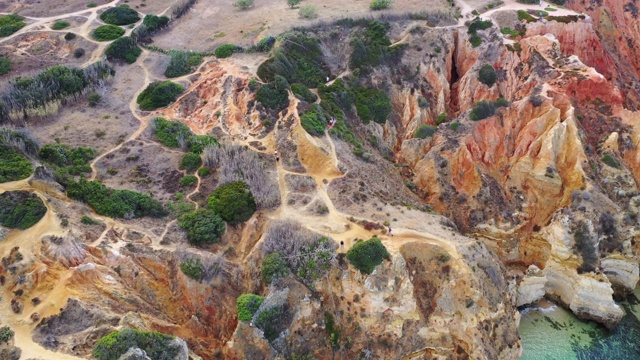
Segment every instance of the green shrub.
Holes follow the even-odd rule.
[[[134,63],[142,52],[142,50],[138,47],[136,43],[132,38],[128,36],[124,36],[113,41],[105,50],[105,54],[109,60],[120,60],[124,61],[129,64]]]
[[[0,146],[0,183],[21,180],[29,177],[33,171],[33,167],[30,161],[21,154],[21,153],[11,149]]]
[[[209,209],[199,209],[192,212],[182,215],[179,220],[178,225],[185,230],[188,239],[190,243],[197,246],[219,242],[222,235],[224,234],[225,228],[224,222],[217,213]]]
[[[144,17],[143,21],[143,25],[145,26],[152,32],[156,31],[168,25],[168,24],[170,20],[167,16],[157,16],[152,14],[148,14]]]
[[[429,101],[425,98],[423,97],[419,97],[418,100],[418,106],[421,108],[428,108],[430,105]]]
[[[382,63],[397,63],[403,51],[404,46],[398,46],[390,47],[391,42],[387,35],[388,26],[378,21],[374,20],[367,23],[363,33],[359,36],[354,37],[351,42],[353,49],[349,61],[349,66],[352,70],[368,72],[374,67]]]
[[[68,41],[72,40],[76,38],[76,34],[75,33],[67,32],[64,37],[64,39]]]
[[[370,9],[375,11],[389,8],[391,5],[391,0],[372,0],[369,5]]]
[[[118,6],[105,10],[100,16],[101,20],[108,24],[117,25],[127,25],[135,23],[140,20],[138,12],[132,9],[127,6]]]
[[[115,190],[107,187],[98,181],[91,181],[81,178],[79,182],[71,181],[66,186],[68,196],[73,199],[84,202],[91,206],[98,214],[119,218],[136,218],[145,216],[158,217],[165,216],[167,213],[161,203],[147,195],[128,190]]]
[[[92,8],[97,7],[97,4],[95,2],[91,2],[87,4],[86,7],[88,8]]]
[[[177,148],[181,146],[180,143],[183,142],[186,144],[189,138],[193,135],[188,126],[179,121],[169,121],[163,118],[154,118],[153,123],[154,135],[161,144],[170,148]]]
[[[274,252],[267,255],[264,259],[262,263],[262,277],[265,283],[268,284],[275,280],[286,277],[290,272],[287,261],[285,260],[279,252]]]
[[[206,147],[214,145],[219,145],[219,144],[216,138],[211,136],[205,135],[193,135],[188,138],[187,142],[187,146],[190,152],[198,154],[202,153]]]
[[[482,39],[476,33],[469,38],[469,40],[473,48],[475,48],[481,45],[482,43]]]
[[[4,75],[12,71],[13,67],[12,68],[12,63],[10,59],[5,57],[0,56],[0,76],[3,75]]]
[[[66,28],[70,26],[70,23],[66,21],[57,21],[51,26],[52,30],[60,30]]]
[[[312,92],[304,85],[299,83],[296,83],[291,85],[291,89],[294,95],[299,99],[305,101],[309,103],[313,103],[317,101],[317,96]]]
[[[526,28],[524,28],[520,30],[514,30],[508,27],[505,27],[500,29],[501,33],[506,35],[517,36],[524,36],[526,33]]]
[[[91,354],[100,360],[117,360],[132,347],[136,347],[141,349],[146,353],[149,358],[156,360],[173,360],[179,353],[181,349],[178,343],[172,342],[175,337],[156,332],[143,331],[126,328],[120,331],[115,331],[103,337],[97,343]]]
[[[516,1],[523,4],[538,5],[539,5],[540,1],[541,0],[518,0]]]
[[[305,5],[301,6],[298,13],[303,18],[309,19],[313,19],[317,17],[317,9],[315,6],[311,5]]]
[[[468,30],[468,34],[476,34],[477,32],[478,31],[485,30],[489,28],[493,25],[491,21],[487,20],[485,21],[478,17],[477,16],[474,20],[469,23]]]
[[[383,259],[390,259],[390,255],[384,245],[382,244],[380,239],[376,237],[372,237],[370,240],[356,242],[348,252],[346,256],[350,263],[364,274],[371,274],[376,266],[382,263]]]
[[[101,98],[101,96],[96,92],[92,92],[87,98],[89,105],[89,106],[94,107],[100,102]]]
[[[618,169],[620,168],[620,164],[612,155],[607,153],[602,157],[602,161],[607,165],[614,168]]]
[[[293,8],[297,5],[300,4],[302,0],[287,0],[287,4],[291,7],[289,8]]]
[[[29,228],[37,223],[45,215],[47,211],[46,207],[37,195],[31,193],[26,191],[6,191],[0,195],[0,225],[9,228],[14,228],[23,230]]]
[[[256,210],[256,205],[254,197],[246,183],[242,181],[235,181],[216,188],[208,198],[208,204],[209,208],[219,214],[222,219],[231,224],[237,224],[248,220]]]
[[[218,46],[214,51],[215,56],[218,58],[226,58],[231,56],[234,52],[238,52],[238,50],[242,49],[235,45],[231,44],[225,44]]]
[[[414,138],[425,139],[425,138],[433,136],[437,130],[438,129],[434,126],[428,125],[422,124],[424,125],[420,125],[414,134]]]
[[[506,99],[500,98],[493,102],[484,100],[477,102],[470,113],[470,119],[476,121],[484,119],[493,116],[498,108],[503,107],[508,107],[509,103]]]
[[[201,167],[203,168],[198,169],[197,173],[201,178],[209,176],[211,174],[211,170],[210,169],[206,167]]]
[[[256,93],[256,99],[264,106],[269,109],[280,110],[285,108],[288,104],[288,94],[289,84],[283,76],[276,75],[274,81],[261,86]]]
[[[169,105],[176,100],[177,96],[181,94],[185,89],[180,85],[167,80],[168,81],[155,81],[148,85],[147,88],[140,93],[137,98],[137,102],[141,110],[152,110]]]
[[[356,112],[364,124],[368,124],[372,120],[377,123],[384,124],[391,113],[392,106],[389,97],[384,92],[374,89],[369,89],[362,87],[354,87],[351,92],[355,101]]]
[[[535,22],[538,20],[524,10],[517,10],[518,20],[522,21],[523,20],[527,22],[528,23]]]
[[[182,178],[179,180],[181,186],[186,187],[190,187],[197,183],[197,179],[196,176],[192,175],[187,175]]]
[[[332,349],[339,350],[340,331],[336,326],[334,318],[332,314],[328,312],[325,312],[325,332],[327,335],[331,344]]]
[[[202,164],[202,160],[200,155],[190,152],[186,152],[183,156],[181,160],[180,167],[181,170],[185,170],[189,173],[195,172]]]
[[[55,165],[60,167],[71,166],[81,166],[86,165],[88,161],[92,160],[96,154],[94,149],[89,147],[82,147],[72,148],[66,145],[60,144],[52,144],[50,145],[46,145],[41,148],[38,154],[41,160]]]
[[[272,49],[275,44],[276,40],[276,38],[272,36],[266,36],[259,40],[257,44],[252,46],[248,49],[248,52],[268,52]]]
[[[264,335],[267,340],[272,341],[276,339],[280,333],[278,329],[280,323],[279,319],[283,314],[284,310],[282,306],[275,306],[261,312],[257,317],[255,321],[255,326],[263,331]]]
[[[102,25],[94,30],[92,36],[95,40],[100,41],[109,41],[114,40],[120,37],[125,34],[125,30],[118,26],[112,25]]]
[[[253,7],[254,3],[254,0],[236,0],[233,5],[236,7],[240,8],[242,10],[249,9],[247,8]]]
[[[495,70],[493,66],[489,64],[484,64],[479,71],[478,76],[479,81],[486,85],[490,87],[494,85],[497,79],[496,71]]]
[[[257,311],[264,300],[264,297],[257,295],[248,293],[250,294],[241,294],[237,299],[237,306],[238,320],[243,321],[250,321],[255,313]]]
[[[315,103],[309,110],[300,116],[301,125],[310,135],[315,136],[320,136],[324,134],[326,119],[320,106]]]
[[[557,5],[561,6],[565,5],[566,1],[567,0],[550,0],[548,1]]]
[[[13,338],[15,333],[14,332],[11,328],[7,326],[3,326],[0,330],[0,344],[2,344],[7,342]]]
[[[183,51],[173,50],[169,52],[171,60],[167,68],[164,73],[165,76],[169,78],[179,77],[190,73],[202,62],[203,58],[201,54],[196,52],[189,52]]]
[[[577,22],[582,17],[574,15],[556,16],[550,16],[543,14],[544,17],[545,15],[545,20],[550,21],[555,21],[561,23],[567,24],[573,22]]]
[[[454,131],[458,131],[457,130],[461,124],[462,123],[455,121],[457,122],[452,122],[449,126],[450,129]]]
[[[86,215],[81,217],[81,223],[87,225],[96,225],[100,223],[94,219]]]
[[[439,125],[443,123],[447,120],[447,114],[445,113],[441,113],[436,117],[435,121],[436,125]]]
[[[184,261],[180,264],[180,268],[183,273],[189,277],[195,280],[201,280],[204,274],[204,266],[202,262],[199,258],[189,258]]]
[[[9,15],[0,16],[0,37],[5,37],[10,35],[16,32],[25,26],[26,24],[23,17],[16,14],[7,14]]]

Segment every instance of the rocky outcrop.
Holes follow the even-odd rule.
[[[601,264],[603,272],[611,283],[614,289],[623,294],[632,293],[638,284],[639,276],[639,266],[638,259],[617,255],[611,255],[601,260]]]
[[[531,304],[543,298],[545,294],[545,287],[547,280],[546,276],[536,265],[531,265],[527,270],[525,275],[517,287],[517,295],[516,306],[520,307],[524,305]]]

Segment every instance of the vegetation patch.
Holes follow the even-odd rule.
[[[517,10],[518,20],[523,21],[523,20],[527,22],[528,23],[535,22],[538,20],[524,10]]]
[[[169,105],[176,100],[177,96],[181,94],[185,89],[180,85],[167,80],[168,81],[156,81],[148,85],[146,89],[139,94],[136,100],[141,110],[152,110]]]
[[[607,165],[614,168],[618,169],[621,167],[619,162],[610,154],[606,153],[602,158],[602,161]]]
[[[214,53],[217,58],[226,58],[231,56],[234,52],[238,52],[243,49],[233,44],[226,44],[218,46],[215,50]]]
[[[0,56],[0,76],[8,73],[12,71],[13,68],[11,60],[8,58]]]
[[[66,21],[57,21],[51,26],[52,30],[61,30],[70,26],[70,23]]]
[[[81,178],[78,182],[70,181],[66,186],[68,196],[73,199],[87,203],[99,214],[117,218],[123,218],[127,219],[136,218],[147,216],[154,217],[161,217],[166,215],[167,213],[161,203],[147,195],[128,190],[117,190],[109,188],[98,181],[91,181]]]
[[[501,33],[505,35],[510,35],[514,37],[520,36],[524,36],[526,32],[526,28],[522,28],[521,30],[516,30],[512,29],[509,27],[505,27],[500,29]]]
[[[165,76],[169,78],[179,77],[190,73],[194,71],[197,66],[201,64],[203,57],[200,53],[174,50],[169,52],[171,60],[167,68],[164,73]]]
[[[384,259],[390,259],[390,255],[384,245],[382,244],[380,239],[376,237],[372,237],[371,239],[364,241],[357,241],[348,252],[346,256],[350,263],[364,274],[371,274],[377,265],[381,264]]]
[[[253,195],[247,183],[242,181],[235,181],[216,188],[208,198],[208,207],[212,210],[219,214],[222,219],[228,223],[233,225],[241,223],[249,219],[256,210],[256,203]]]
[[[318,16],[316,7],[312,5],[305,5],[301,6],[298,13],[299,13],[300,17],[307,19],[314,19]]]
[[[13,338],[15,333],[14,332],[11,328],[7,326],[4,326],[0,328],[0,344],[5,343],[12,339]]]
[[[269,109],[280,110],[288,106],[288,94],[289,84],[285,77],[278,75],[276,75],[273,81],[261,86],[257,91],[256,98],[262,105]]]
[[[386,62],[393,62],[397,63],[404,50],[404,46],[400,45],[391,47],[391,42],[387,35],[388,25],[382,23],[378,21],[374,20],[369,22],[363,30],[361,34],[352,38],[351,43],[353,50],[349,60],[349,66],[356,76],[362,72],[366,73],[375,67]]]
[[[152,127],[155,136],[158,141],[165,146],[171,148],[186,147],[188,140],[193,134],[187,125],[179,121],[169,121],[163,118],[154,118],[152,121]]]
[[[287,261],[283,257],[280,252],[274,252],[267,255],[263,260],[262,265],[262,269],[261,273],[263,279],[266,284],[270,284],[272,281],[286,277],[290,272]]]
[[[143,25],[147,27],[149,31],[153,32],[161,29],[165,27],[169,24],[170,20],[167,16],[157,16],[152,14],[148,14],[144,17],[143,21]]]
[[[179,180],[181,186],[186,187],[190,187],[196,184],[197,183],[197,179],[196,176],[192,175],[187,175],[182,178]]]
[[[95,29],[92,36],[95,40],[102,41],[107,41],[114,40],[120,37],[125,34],[125,30],[118,26],[112,25],[104,25]]]
[[[489,28],[494,24],[489,20],[485,21],[478,17],[477,17],[468,24],[468,34],[470,35],[469,40],[474,48],[479,46],[482,42],[482,40],[478,34],[478,31],[485,30]]]
[[[458,131],[457,130],[461,124],[462,123],[455,121],[457,122],[452,122],[449,126],[450,129],[454,131]]]
[[[75,148],[62,144],[54,144],[52,145],[46,145],[41,148],[38,155],[41,160],[55,166],[54,170],[70,175],[79,175],[84,173],[92,172],[88,162],[94,158],[96,154],[94,149],[87,147],[79,147]]]
[[[389,8],[391,5],[391,0],[372,0],[369,5],[370,9],[374,11],[383,10]]]
[[[254,6],[254,0],[236,0],[233,5],[236,7],[237,7],[242,10],[245,10],[250,8]]]
[[[472,109],[470,113],[470,119],[474,121],[478,121],[493,116],[498,108],[503,107],[508,107],[509,103],[506,99],[500,98],[494,101],[490,101],[482,100],[476,103],[476,104]]]
[[[47,208],[37,195],[31,193],[26,191],[8,191],[0,194],[0,225],[8,228],[24,230],[36,224],[47,212]]]
[[[278,47],[274,50],[274,57],[266,61],[259,66],[257,74],[263,82],[269,82],[274,80],[276,75],[282,76],[290,83],[300,83],[310,88],[315,88],[324,83],[329,75],[328,67],[325,63],[319,40],[316,38],[308,36],[300,32],[295,31],[283,35]]]
[[[185,170],[189,173],[195,172],[202,164],[202,160],[200,155],[192,152],[188,152],[184,154],[181,160],[180,167],[181,170]]]
[[[305,113],[300,116],[301,125],[310,135],[315,136],[320,136],[324,134],[325,125],[327,121],[324,115],[322,108],[318,105],[314,104]]]
[[[550,21],[555,21],[561,23],[567,24],[573,22],[578,22],[580,18],[581,19],[585,19],[583,15],[578,16],[576,15],[566,15],[564,16],[545,16],[545,20]]]
[[[81,223],[87,225],[97,225],[101,223],[91,217],[85,215],[81,217]]]
[[[478,80],[489,87],[492,87],[495,83],[497,79],[497,75],[495,70],[493,66],[489,64],[484,64],[480,69],[478,73]]]
[[[189,277],[195,280],[201,280],[204,274],[204,266],[202,262],[199,258],[189,258],[184,261],[180,264],[180,268],[183,273]]]
[[[203,168],[198,169],[197,173],[201,178],[204,177],[208,176],[211,174],[211,170],[210,169],[206,167],[201,167]]]
[[[30,161],[19,152],[11,149],[0,146],[0,183],[21,180],[29,177],[33,171],[33,167]]]
[[[198,246],[219,242],[225,231],[225,226],[223,221],[217,213],[209,209],[200,209],[187,213],[181,216],[177,224],[186,232],[188,241],[193,245]]]
[[[425,139],[425,138],[433,136],[437,130],[437,127],[423,124],[424,125],[420,125],[414,134],[414,138]]]
[[[105,54],[110,61],[119,60],[124,61],[129,64],[134,63],[142,52],[142,51],[137,45],[135,41],[130,37],[124,36],[112,42],[105,50]]]
[[[16,14],[10,14],[8,15],[0,16],[0,37],[6,37],[16,32],[25,26],[26,24],[23,17]]]
[[[264,301],[264,297],[257,295],[248,293],[250,294],[241,294],[237,299],[237,307],[238,319],[241,321],[250,321],[261,305]]]
[[[135,23],[140,20],[138,12],[130,8],[126,5],[123,5],[111,8],[106,10],[100,15],[100,19],[104,22],[108,24],[117,25],[127,25]]]
[[[262,330],[266,339],[270,341],[275,340],[279,336],[280,332],[278,329],[278,325],[280,324],[280,319],[284,313],[284,306],[273,306],[273,307],[266,309],[258,314],[255,320],[255,326]]]
[[[389,116],[392,108],[390,98],[382,91],[358,86],[351,89],[355,101],[355,105],[358,115],[364,124],[367,124],[371,121],[381,124],[385,123]]]
[[[294,95],[299,99],[309,103],[313,103],[317,101],[317,96],[307,88],[304,84],[296,83],[291,85],[291,89]]]
[[[148,357],[155,360],[172,360],[180,353],[180,345],[172,341],[176,337],[156,332],[143,331],[126,328],[120,331],[115,331],[103,337],[97,343],[91,354],[100,360],[117,360],[132,347],[136,347],[145,351]]]

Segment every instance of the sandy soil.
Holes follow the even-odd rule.
[[[391,9],[377,12],[372,12],[369,8],[369,1],[363,0],[350,1],[330,0],[307,0],[302,4],[316,6],[318,13],[318,19],[310,20],[300,18],[297,8],[293,9],[289,8],[284,0],[257,0],[253,8],[246,10],[239,10],[232,6],[232,2],[228,0],[199,0],[191,11],[168,30],[155,38],[155,44],[164,48],[175,48],[185,50],[189,49],[202,51],[211,50],[224,43],[230,43],[242,46],[249,46],[263,37],[269,35],[275,36],[295,26],[307,26],[320,22],[349,17],[358,18],[393,13],[445,10],[449,8],[444,0],[435,0],[428,3],[418,0],[396,0]]]
[[[55,6],[51,6],[52,0],[24,0],[20,1],[12,0],[5,0],[0,2],[0,12],[9,12],[18,13],[19,15],[31,17],[43,17],[60,15],[87,9],[86,5],[91,2],[95,2],[98,6],[112,2],[113,0],[59,0],[55,1]]]

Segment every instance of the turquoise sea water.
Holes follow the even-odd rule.
[[[524,360],[622,360],[640,360],[640,304],[636,301],[627,301],[619,304],[625,309],[626,315],[618,326],[612,332],[593,322],[584,322],[576,318],[571,312],[552,304],[543,302],[541,307],[531,307],[520,312],[522,316],[519,330],[522,339]],[[635,290],[636,297],[640,299],[640,287]]]

